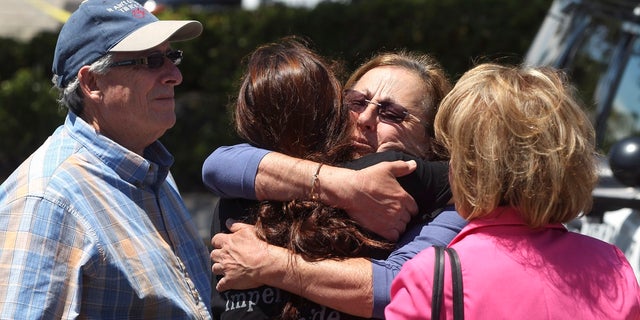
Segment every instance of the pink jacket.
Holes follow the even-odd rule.
[[[464,311],[466,319],[629,319],[640,320],[640,289],[632,268],[620,250],[615,246],[587,236],[570,232],[562,224],[549,225],[540,229],[532,229],[526,226],[516,210],[512,208],[500,207],[490,217],[472,220],[452,241],[450,246],[458,252],[461,261],[464,291]],[[392,284],[391,293],[392,300],[385,310],[386,319],[429,319],[431,315],[431,297],[434,262],[434,248],[428,248],[406,263]],[[445,261],[445,304],[442,319],[452,319],[452,295],[449,259]]]

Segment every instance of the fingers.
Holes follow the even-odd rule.
[[[401,177],[409,174],[414,171],[417,167],[417,163],[413,160],[405,161],[397,160],[399,161],[394,161],[390,163],[391,165],[391,169],[392,175],[393,173],[395,177]]]
[[[386,236],[384,235],[382,236],[388,240],[395,242],[396,241],[399,239],[401,233],[404,232],[404,228],[401,230],[394,228],[390,228]]]
[[[216,287],[216,291],[221,292],[228,290],[232,288],[228,288],[227,282],[228,282],[226,278],[224,277],[223,277],[217,282]]]
[[[410,211],[406,211],[399,215],[398,216],[397,220],[400,225],[401,223],[403,229],[410,221],[413,217],[413,215]]]
[[[210,258],[213,263],[212,268],[212,272],[215,274],[217,274],[215,269],[213,268],[220,268],[223,266],[219,263],[218,262],[222,260],[220,259],[221,249],[213,249],[210,254]]]
[[[412,216],[418,213],[418,206],[416,202],[413,198],[409,196],[408,198],[405,198],[402,204],[406,209],[408,215],[402,215],[401,217],[404,224],[408,223]],[[393,167],[392,171],[396,177],[400,177],[412,173],[417,167],[417,163],[413,160],[408,161],[400,161],[405,165],[403,166]]]
[[[403,205],[406,209],[406,211],[401,215],[403,219],[401,220],[408,223],[410,219],[418,213],[418,206],[415,200],[410,196],[404,201],[403,200]]]
[[[405,161],[398,160],[389,163],[391,167],[390,166],[390,171],[396,178],[404,176],[409,174],[413,172],[417,167],[417,163],[413,160]],[[402,203],[401,206],[405,208],[407,212],[402,212],[399,218],[406,218],[401,221],[409,222],[410,218],[418,212],[418,206],[415,200],[407,194],[406,198],[402,199]],[[403,217],[404,213],[409,214]]]
[[[215,289],[220,292],[228,290],[227,285],[228,280],[226,279],[223,267],[223,265],[219,263],[214,263],[212,266],[212,271],[214,275],[221,275],[222,277],[217,281]]]
[[[252,225],[239,222],[236,220],[230,218],[225,221],[225,223],[226,227],[232,232],[236,232],[242,229],[247,228],[251,228],[254,226]]]
[[[217,282],[215,289],[220,292],[224,291],[229,290],[228,285],[228,281],[225,276],[225,272],[224,265],[215,261],[221,261],[218,260],[220,253],[221,249],[215,249],[211,252],[210,257],[213,263],[211,268],[212,272],[215,276],[222,276]]]
[[[253,228],[253,225],[238,222],[233,219],[227,219],[225,223],[228,229],[233,233],[234,233],[246,228]],[[221,248],[226,241],[230,238],[230,234],[218,233],[212,237],[211,241],[211,245],[215,248]]]
[[[392,228],[390,228],[390,236],[389,240],[397,241],[399,239],[400,235],[404,233],[406,229],[406,227],[411,217],[409,214],[406,214],[402,216],[402,218],[392,222]]]
[[[212,273],[216,275],[223,275],[224,277],[224,268],[222,264],[214,262],[212,266]]]
[[[212,247],[217,249],[222,248],[223,244],[226,242],[230,235],[228,234],[222,233],[218,233],[212,237],[211,243]],[[213,253],[216,250],[212,251],[212,256],[213,254]]]
[[[381,230],[381,233],[377,233],[386,239],[392,241],[397,241],[402,233],[406,230],[406,227],[412,218],[412,213],[408,210],[413,210],[417,213],[417,205],[415,209],[412,209],[412,205],[415,205],[415,202],[408,201],[405,205],[405,209],[397,207],[393,210],[389,211],[385,217],[384,223],[385,227],[384,228],[380,228],[377,230]]]

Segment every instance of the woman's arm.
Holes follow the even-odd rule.
[[[421,251],[434,245],[445,246],[458,234],[467,223],[455,210],[453,206],[449,206],[428,224],[415,226],[402,235],[397,247],[386,260],[372,260],[373,308],[373,316],[377,318],[384,318],[384,308],[390,303],[390,290],[393,279],[395,279],[404,263],[411,259]]]
[[[223,146],[218,148],[211,153],[203,163],[202,172],[202,177],[204,185],[216,195],[222,198],[239,198],[253,200],[257,200],[254,186],[256,175],[260,162],[269,151],[251,146],[248,144],[239,144],[232,146]]]
[[[299,159],[253,147],[247,144],[228,147],[222,147],[213,152],[205,161],[203,168],[203,180],[206,186],[221,197],[236,197],[262,200],[266,199],[284,201],[295,199],[309,199],[313,175],[318,172],[317,186],[314,191],[322,202],[343,209],[362,226],[394,242],[406,228],[406,224],[417,211],[417,205],[411,196],[401,187],[396,178],[409,174],[417,167],[414,161],[404,161],[386,162],[357,171],[349,169],[325,165],[318,171],[318,163],[306,160]]]
[[[363,258],[352,258],[344,260],[323,260],[315,262],[309,262],[281,247],[270,245],[258,239],[252,225],[236,223],[227,227],[234,233],[228,234],[220,233],[213,237],[212,242],[214,249],[211,253],[211,257],[214,262],[212,270],[215,275],[225,275],[219,281],[215,289],[219,291],[248,289],[258,287],[263,284],[278,288],[304,297],[319,304],[344,312],[369,318],[373,309],[371,262]]]
[[[215,274],[225,274],[215,289],[222,291],[232,289],[246,289],[265,284],[297,294],[317,303],[344,312],[363,317],[383,317],[384,308],[390,301],[389,292],[392,280],[397,274],[403,263],[410,259],[423,249],[435,245],[447,245],[466,223],[455,211],[444,211],[431,223],[413,228],[403,235],[399,247],[385,260],[372,260],[361,258],[351,258],[343,260],[323,260],[315,262],[308,262],[283,248],[270,245],[258,239],[252,226],[238,223],[231,225],[232,234],[218,234],[212,240],[213,249],[211,256],[214,263],[212,269]]]

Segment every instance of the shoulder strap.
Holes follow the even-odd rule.
[[[438,246],[434,246],[435,251],[434,272],[432,295],[432,309],[431,319],[440,319],[440,312],[443,300],[444,280],[444,249]]]
[[[464,319],[464,295],[462,277],[460,260],[458,255],[456,251],[452,248],[446,248],[449,258],[451,266],[452,277],[453,295],[453,303],[454,313],[453,311],[454,320],[460,320]]]

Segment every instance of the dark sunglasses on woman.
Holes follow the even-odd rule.
[[[420,123],[420,119],[409,113],[407,109],[401,105],[390,101],[374,102],[368,99],[366,95],[358,91],[350,89],[344,90],[343,101],[344,105],[348,107],[351,110],[357,113],[361,113],[366,109],[369,104],[373,104],[377,106],[377,112],[379,120],[386,123],[400,124],[401,123],[409,118],[413,119]]]

